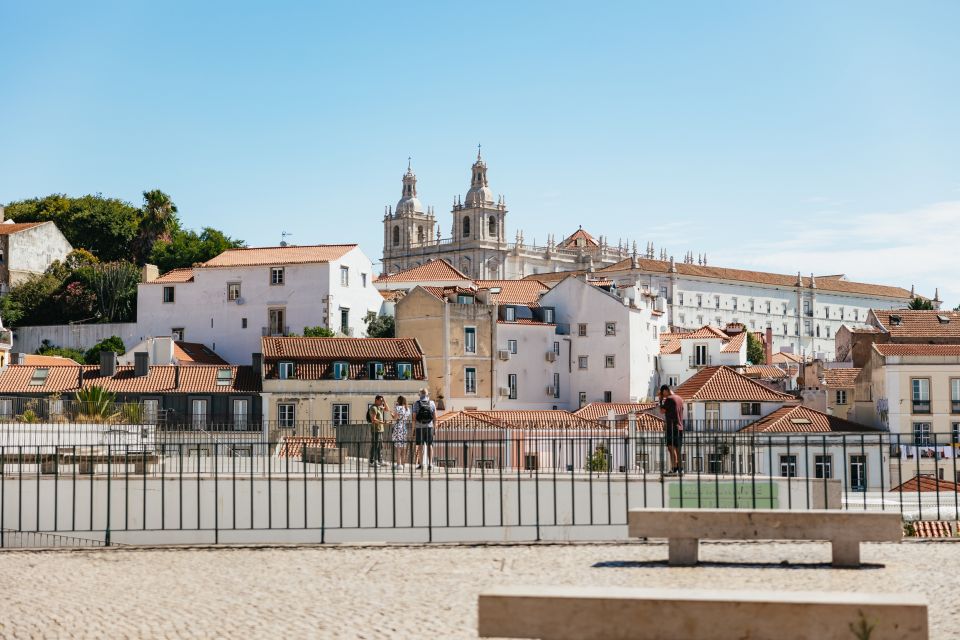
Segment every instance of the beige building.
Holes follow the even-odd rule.
[[[273,440],[277,436],[332,435],[331,427],[366,421],[366,414],[376,395],[383,395],[391,409],[400,394],[412,404],[426,380],[427,364],[418,341],[411,338],[336,338],[262,337],[262,393],[264,418]]]

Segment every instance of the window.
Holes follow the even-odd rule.
[[[554,341],[553,346],[553,352],[557,355],[561,354],[560,353],[560,342],[558,341]]]
[[[171,328],[171,335],[174,341],[183,341],[185,333],[184,328]]]
[[[242,329],[246,329],[248,326],[248,322],[247,318],[243,317],[245,318],[241,318],[241,327]]]
[[[248,425],[249,409],[250,402],[248,399],[236,398],[232,401],[233,409],[232,415],[234,430],[242,430]]]
[[[162,290],[162,299],[163,303],[175,303],[175,287],[171,286],[164,286]]]
[[[333,426],[343,426],[348,424],[350,420],[350,405],[345,403],[337,403],[332,405],[332,418]]]
[[[682,292],[678,292],[678,305],[683,306],[684,302],[684,295]]]
[[[293,428],[295,425],[295,417],[296,413],[295,408],[295,404],[291,403],[279,403],[277,407],[278,426],[281,428]]]
[[[586,337],[587,335],[587,324],[585,323],[582,323],[578,324],[578,336],[581,337]]]
[[[504,310],[504,318],[506,322],[515,322],[516,318],[516,311],[515,307],[511,306],[507,306]]]
[[[476,394],[476,369],[468,366],[464,371],[464,376],[465,394]]]
[[[829,319],[830,315],[830,307],[828,306],[824,306],[825,317],[824,315],[824,317]]]
[[[605,322],[605,336],[616,336],[616,322]]]
[[[715,308],[720,309],[721,305],[721,303],[720,296],[714,296],[715,306]]]
[[[588,367],[588,356],[579,356],[578,359],[578,368],[581,369],[587,369]]]
[[[708,349],[708,345],[704,344],[698,344],[694,346],[694,366],[705,366],[709,364]]]
[[[701,294],[697,294],[696,297],[697,307],[702,307],[703,297]]]
[[[517,354],[517,340],[513,339],[507,341],[507,350],[512,354]]]
[[[343,287],[349,287],[349,267],[345,266],[340,266],[340,285]]]
[[[912,413],[930,413],[930,400],[929,387],[930,383],[929,379],[923,378],[916,378],[911,379],[912,395]]]
[[[803,308],[803,313],[806,315],[811,315],[811,304],[810,300],[803,300],[802,306]]]
[[[206,425],[208,412],[208,401],[205,399],[193,399],[191,402],[191,420],[192,426],[197,427]]]
[[[788,325],[787,323],[783,323],[782,327],[783,331],[783,335],[788,335]]]
[[[679,377],[677,376],[668,376],[667,381],[668,386],[672,387],[676,387],[678,385],[679,381]]]
[[[488,222],[488,234],[491,238],[495,238],[497,235],[497,226],[498,228],[497,220],[495,216],[490,216]]]
[[[771,302],[768,301],[765,303],[766,307],[766,313],[769,314],[771,313]]]
[[[397,378],[401,380],[410,380],[412,377],[412,363],[404,363],[402,362],[397,364]]]
[[[240,298],[241,292],[241,283],[228,283],[227,288],[227,295],[229,301],[235,301]]]
[[[914,422],[913,426],[914,442],[915,446],[928,446],[932,444],[931,433],[931,423],[927,422]]]
[[[470,217],[464,216],[462,224],[462,233],[463,237],[470,237]]]
[[[160,403],[160,399],[145,399],[142,401],[143,407],[143,419],[146,424],[156,424],[159,416]]]
[[[457,294],[457,304],[474,304],[475,300],[473,295]]]
[[[815,455],[815,477],[818,479],[827,479],[832,478],[832,455]]]
[[[30,386],[40,386],[44,385],[47,379],[49,372],[49,368],[36,368],[32,373],[30,382]]]
[[[367,274],[365,273],[361,273],[361,286],[365,288],[366,288],[367,284]]]
[[[866,459],[864,455],[850,455],[850,482],[851,490],[856,491],[865,491],[867,479],[866,474]]]
[[[233,373],[231,369],[227,368],[220,368],[217,370],[216,383],[217,386],[230,386],[232,382],[233,378]]]
[[[613,355],[606,355],[605,358],[605,368],[615,368],[615,356]]]
[[[285,308],[274,308],[268,310],[268,331],[270,336],[282,335],[286,332],[285,319]]]
[[[780,473],[781,477],[796,477],[797,473],[797,456],[792,454],[790,455],[780,455]]]
[[[381,380],[384,378],[385,370],[384,364],[381,362],[367,362],[367,377],[371,380]]]
[[[345,307],[340,307],[340,332],[345,335],[350,335],[351,331],[350,324],[350,309]]]
[[[271,285],[284,285],[285,281],[285,271],[283,267],[272,267],[270,273],[271,279],[270,281]]]
[[[859,320],[859,311],[858,309],[854,309],[854,320],[857,321]]]
[[[956,422],[952,422],[951,439],[951,443],[954,445],[960,444],[960,423]]]
[[[295,376],[295,367],[293,362],[286,361],[278,362],[278,373],[279,379],[293,379]]]
[[[804,322],[804,335],[808,335],[806,336],[812,335],[812,326],[811,321],[807,320],[805,321]]]
[[[738,308],[738,299],[735,297],[733,297],[732,300],[732,308],[733,310],[737,310]]]
[[[821,333],[820,328],[821,330],[821,328],[820,324],[817,324],[816,327],[816,337],[820,337]]]
[[[836,399],[836,405],[845,405],[847,402],[847,390],[837,390],[835,395]]]
[[[722,318],[718,316],[718,317],[715,318],[715,325],[719,327],[722,326]]]
[[[333,363],[333,379],[340,380],[347,379],[349,375],[349,365],[347,362],[339,361]]]
[[[560,373],[553,373],[553,398],[560,398]]]
[[[698,315],[697,318],[697,325],[699,326],[703,326],[703,317],[702,315]]]
[[[400,245],[400,230],[399,226],[394,226],[392,233],[392,241],[394,246]]]
[[[742,402],[741,405],[741,415],[748,416],[757,416],[761,415],[761,404],[754,402]]]
[[[604,400],[602,400],[606,403],[611,403],[612,401],[612,392],[610,391],[604,391]]]
[[[749,300],[750,306],[750,310],[751,312],[755,311],[755,301],[752,299]]]
[[[579,392],[578,397],[578,403],[581,408],[587,403],[587,396],[586,392]]]
[[[476,353],[476,327],[466,327],[464,330],[464,353]]]
[[[950,378],[951,400],[951,413],[960,413],[960,378]]]
[[[555,314],[555,310],[551,308],[543,309],[543,322],[550,324],[554,324]]]
[[[508,374],[509,399],[517,399],[517,374]]]

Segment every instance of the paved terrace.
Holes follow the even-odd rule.
[[[246,638],[304,637],[343,638],[476,638],[477,593],[494,585],[602,585],[892,592],[918,592],[928,598],[932,639],[957,638],[960,628],[960,543],[907,541],[902,544],[863,544],[863,570],[831,570],[828,543],[704,543],[700,554],[703,565],[693,568],[667,568],[665,543],[486,546],[357,546],[233,548],[122,549],[71,551],[10,551],[0,553],[0,574],[5,575],[4,596],[0,601],[0,637],[123,638],[241,637]],[[838,638],[846,638],[847,630],[838,629]]]

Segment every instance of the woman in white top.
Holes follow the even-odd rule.
[[[406,451],[408,426],[410,422],[411,411],[404,396],[398,396],[394,412],[395,420],[392,436],[394,447],[394,460],[395,468],[402,469]]]

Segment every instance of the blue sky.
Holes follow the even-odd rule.
[[[952,307],[960,301],[954,254],[960,243],[960,47],[960,2],[629,2],[625,3],[497,2],[469,3],[5,2],[0,7],[0,202],[53,193],[105,193],[138,202],[143,189],[161,188],[173,196],[186,227],[215,226],[254,245],[277,244],[284,229],[297,244],[358,241],[374,260],[381,253],[383,205],[396,203],[407,157],[412,155],[422,202],[435,206],[446,236],[453,196],[466,191],[478,141],[482,143],[493,190],[507,197],[509,235],[521,227],[528,242],[571,232],[580,224],[596,235],[654,242],[679,258],[687,250],[707,253],[712,264],[788,272],[843,273],[857,279],[939,291]]]

